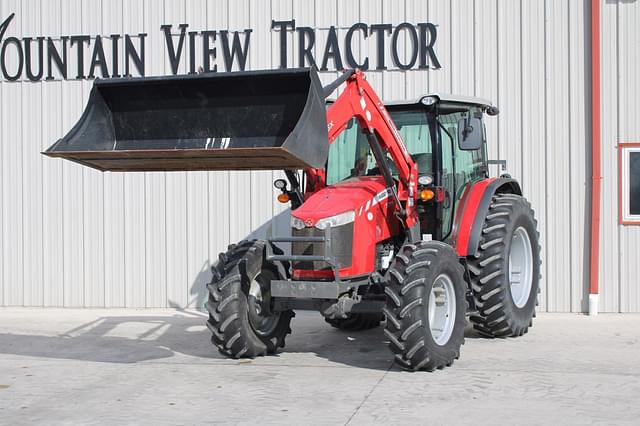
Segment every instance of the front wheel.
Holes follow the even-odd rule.
[[[387,305],[384,310],[387,320],[384,332],[390,341],[389,346],[394,353],[396,362],[404,368],[411,370],[424,370],[431,371],[449,366],[459,357],[460,348],[464,341],[464,331],[466,323],[466,284],[464,280],[464,270],[453,248],[446,244],[437,241],[421,242],[403,246],[388,273],[387,285],[384,290],[387,295]]]
[[[284,347],[285,337],[291,332],[290,323],[293,311],[272,312],[269,282],[276,278],[276,273],[263,263],[264,241],[244,241],[236,245],[230,246],[228,252],[220,255],[220,260],[213,270],[213,281],[208,285],[209,295],[207,306],[209,317],[207,325],[212,333],[212,343],[225,355],[236,358],[259,356],[276,352],[279,347]]]

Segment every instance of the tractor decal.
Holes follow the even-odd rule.
[[[389,189],[384,189],[384,190],[375,195],[372,199],[368,200],[366,204],[361,206],[358,212],[358,216],[362,215],[363,211],[366,212],[372,207],[389,197],[390,193]]]

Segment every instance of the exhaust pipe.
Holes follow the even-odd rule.
[[[64,136],[42,154],[63,158],[104,171],[260,170],[321,168],[325,166],[329,150],[324,93],[315,69],[296,69],[290,70],[220,73],[164,77],[122,78],[95,81],[86,107],[78,123]]]

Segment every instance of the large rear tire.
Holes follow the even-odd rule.
[[[220,255],[219,262],[212,268],[213,278],[208,286],[209,296],[207,307],[209,314],[207,325],[212,333],[211,342],[224,354],[234,358],[262,356],[276,352],[278,348],[285,346],[285,336],[291,332],[290,323],[294,311],[272,312],[269,282],[277,277],[275,271],[263,262],[264,241],[243,241],[236,245],[231,245],[226,253]]]
[[[474,299],[479,314],[470,317],[475,329],[489,337],[523,336],[532,324],[539,290],[540,258],[539,236],[533,210],[525,198],[514,194],[495,194],[493,198],[483,226],[482,234],[476,255],[468,257],[468,262]]]
[[[390,342],[389,347],[395,354],[395,361],[405,369],[431,371],[449,366],[459,357],[460,348],[464,341],[467,304],[465,297],[466,285],[464,278],[464,270],[452,246],[437,241],[421,242],[414,244],[407,244],[402,247],[389,271],[387,285],[384,290],[387,295],[387,306],[383,309],[387,319],[384,331]]]

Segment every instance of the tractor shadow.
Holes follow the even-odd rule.
[[[123,364],[131,364],[176,358],[173,362],[194,364],[225,363],[235,364],[243,361],[228,359],[219,353],[210,342],[210,332],[205,325],[207,316],[199,311],[173,311],[157,314],[140,311],[133,314],[102,316],[78,326],[45,335],[30,334],[0,333],[0,354],[56,359]],[[273,357],[279,360],[269,360],[270,363],[291,365],[292,359],[289,355],[298,354],[304,355],[303,359],[292,364],[313,362],[313,356],[335,363],[362,368],[388,370],[393,359],[381,326],[367,331],[349,332],[335,329],[326,323],[318,312],[298,312],[292,323],[293,334],[287,337],[286,347]],[[466,337],[475,337],[467,331]]]
[[[297,312],[292,324],[293,334],[288,338],[284,353],[312,353],[319,357],[335,363],[362,368],[384,370],[388,370],[392,365],[394,356],[388,347],[388,340],[383,332],[384,323],[379,327],[364,331],[348,331],[336,329],[327,324],[319,313],[311,312]],[[465,339],[471,339],[484,338],[469,326],[465,330]]]
[[[186,304],[169,299],[167,302],[168,307],[180,310],[185,306],[204,311],[204,305],[208,296],[208,291],[206,286],[212,279],[211,268],[217,261],[219,252],[226,252],[226,247],[218,247],[218,252],[214,252],[210,253],[210,258],[203,261],[201,266],[189,288],[189,297]],[[242,240],[265,239],[280,236],[291,236],[290,217],[290,209],[286,209],[271,218],[253,230],[244,237],[229,243],[236,243]],[[283,250],[285,254],[290,254],[290,243],[278,243],[277,246]]]
[[[210,344],[210,331],[205,327],[206,316],[200,312],[186,311],[169,312],[165,314],[147,314],[140,310],[140,314],[104,316],[57,334],[43,335],[0,333],[0,354],[9,354],[14,355],[111,363],[134,363],[169,358],[182,355],[193,358],[224,359]]]

